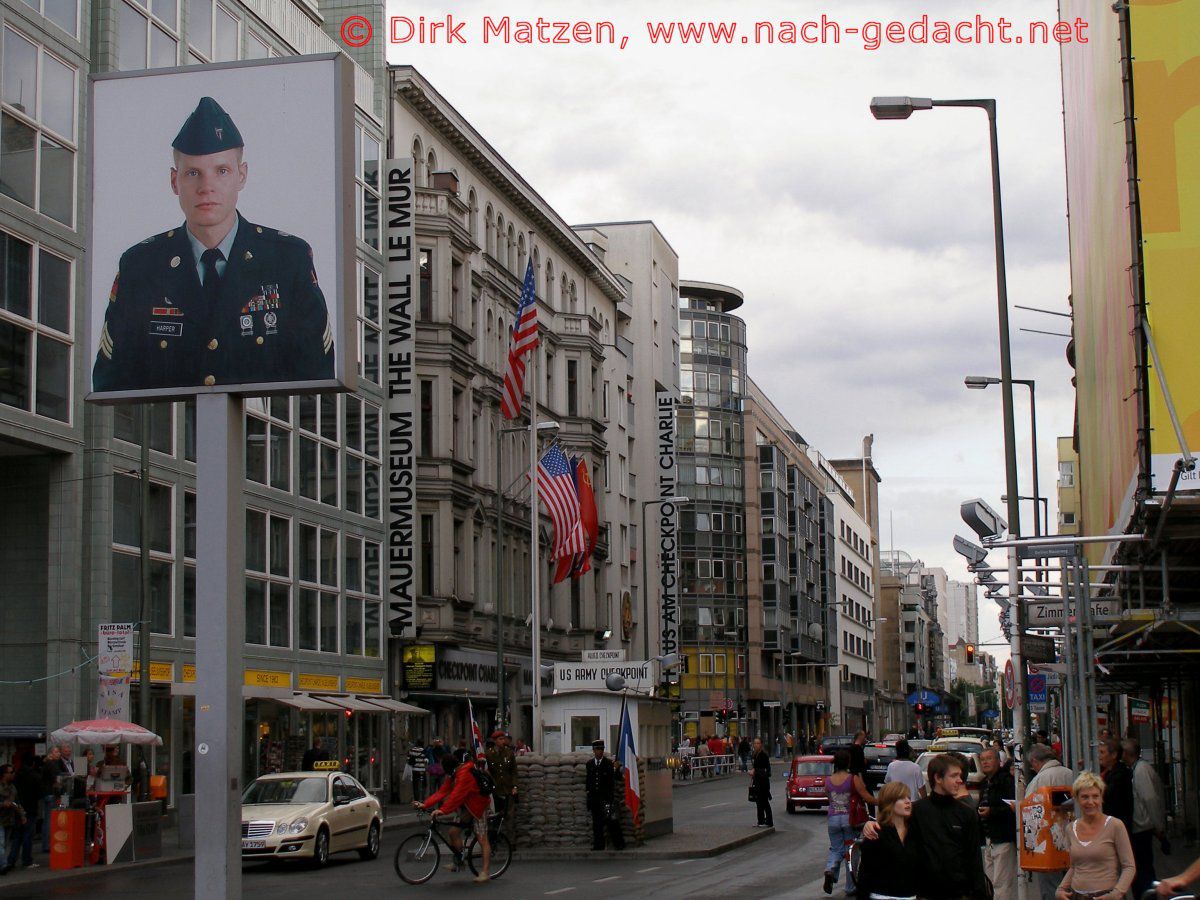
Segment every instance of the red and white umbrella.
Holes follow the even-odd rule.
[[[85,745],[101,745],[130,744],[162,746],[163,742],[160,736],[136,724],[112,719],[98,719],[73,722],[51,733],[52,743],[73,743]]]

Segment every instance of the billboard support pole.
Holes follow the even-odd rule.
[[[244,560],[245,521],[241,463],[244,443],[243,403],[239,395],[199,394],[196,399],[197,413],[197,688],[195,722],[196,798],[196,849],[194,889],[195,900],[240,900],[242,894],[240,832],[240,785],[243,723],[242,676],[242,649],[245,637]]]

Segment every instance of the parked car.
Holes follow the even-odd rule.
[[[787,811],[793,814],[800,809],[819,809],[828,805],[828,789],[826,785],[827,777],[833,773],[833,757],[829,755],[804,755],[793,758],[786,785]]]
[[[350,775],[332,769],[324,771],[311,771],[279,773],[261,776],[248,786],[242,796],[242,859],[306,859],[318,866],[324,866],[332,853],[356,850],[364,860],[375,859],[379,853],[383,814],[380,802]]]
[[[897,756],[895,742],[884,741],[871,744],[867,744],[864,748],[866,767],[863,778],[866,788],[874,795],[885,781],[888,766]]]
[[[849,748],[854,742],[854,735],[828,735],[821,738],[818,745],[818,754],[831,755],[835,750],[843,748]]]
[[[928,749],[930,745],[934,742],[930,739],[916,738],[907,739],[908,741],[911,753],[914,760],[918,755]]]

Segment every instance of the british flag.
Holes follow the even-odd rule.
[[[527,265],[522,292],[515,322],[512,329],[507,367],[504,377],[501,404],[503,415],[508,419],[514,419],[520,414],[524,393],[525,355],[538,346],[539,342],[533,265],[531,257]]]
[[[538,467],[538,490],[552,521],[554,529],[554,539],[551,557],[552,562],[562,557],[583,553],[587,548],[587,538],[582,527],[580,505],[570,465],[560,448],[556,445],[550,447],[541,457]]]

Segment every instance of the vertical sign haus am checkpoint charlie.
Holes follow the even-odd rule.
[[[416,470],[415,465],[415,343],[413,302],[415,237],[413,162],[411,158],[386,161],[386,226],[385,266],[387,350],[386,364],[387,416],[387,587],[389,628],[393,636],[408,639],[416,638],[415,533]]]
[[[660,653],[664,655],[677,652],[679,648],[679,625],[677,509],[674,503],[661,503],[660,508],[659,535],[661,616]],[[677,400],[672,391],[658,390],[656,394],[656,408],[658,451],[658,492],[660,498],[675,497],[677,488],[676,443],[676,408]],[[651,627],[648,621],[644,627]]]

